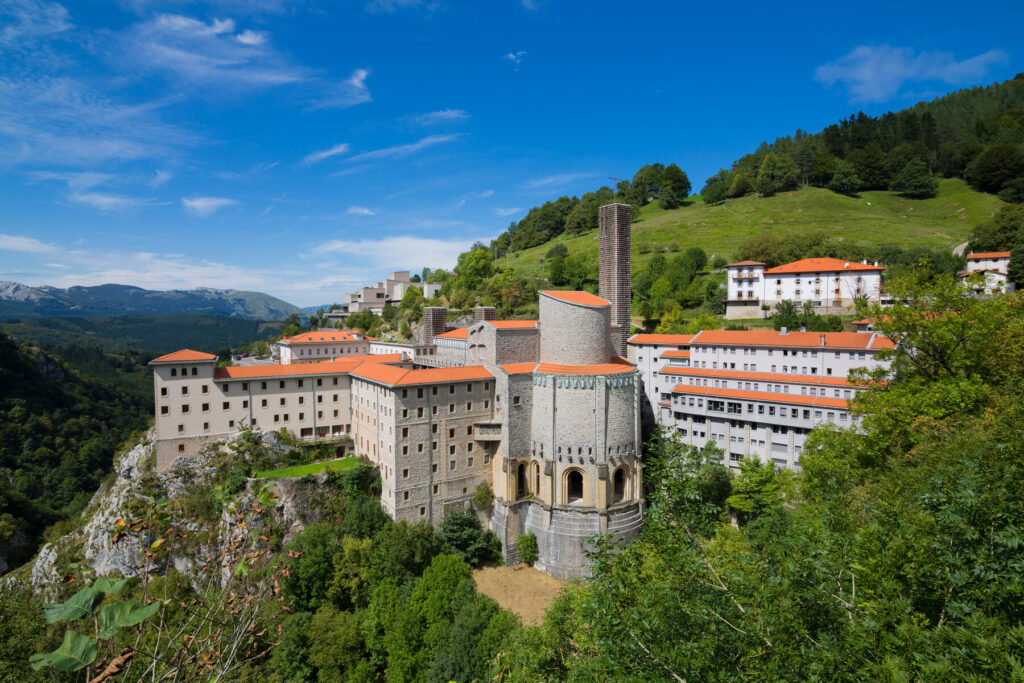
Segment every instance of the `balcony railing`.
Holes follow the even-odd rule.
[[[475,423],[473,429],[474,440],[486,442],[500,441],[501,437],[501,423]]]

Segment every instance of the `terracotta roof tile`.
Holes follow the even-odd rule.
[[[393,367],[382,364],[403,362],[403,354],[358,355],[332,361],[297,364],[238,366],[219,368],[215,371],[215,379],[253,379],[295,376],[346,374],[363,365],[373,365],[380,364],[384,367]]]
[[[833,258],[811,258],[800,260],[765,270],[763,275],[826,272],[884,271],[885,267],[866,264],[855,261],[850,261]]]
[[[307,344],[337,342],[349,342],[365,340],[370,340],[370,337],[363,338],[361,333],[353,331],[329,330],[323,331],[312,331],[303,333],[289,337],[283,338],[279,343],[292,344]]]
[[[673,393],[753,400],[819,407],[827,407],[849,409],[849,402],[843,399],[839,399],[808,396],[796,396],[788,394],[780,394],[733,390],[703,387],[695,387],[680,385],[673,388]]]
[[[501,321],[483,321],[484,323],[500,329],[532,329],[536,328],[539,321],[535,320],[505,320]]]
[[[483,366],[461,366],[446,368],[433,368],[412,370],[383,365],[365,364],[354,370],[351,374],[356,377],[393,386],[403,386],[478,380],[494,378],[492,374]]]
[[[763,331],[705,330],[696,335],[691,342],[691,346],[735,345],[783,347],[843,349],[869,349],[894,348],[891,340],[872,332],[789,332],[785,335],[778,331]]]
[[[620,374],[633,372],[636,367],[630,364],[614,363],[587,365],[566,365],[547,363],[538,363],[535,372],[550,374],[588,375]]]
[[[151,361],[151,363],[197,362],[214,361],[218,358],[215,355],[189,349],[183,349],[178,351],[163,355]]]
[[[603,298],[584,291],[562,291],[546,290],[539,293],[562,301],[574,304],[595,307],[600,307],[611,306],[610,302]]]
[[[628,343],[635,344],[666,345],[688,345],[695,335],[668,334],[651,334],[639,333],[629,338]]]
[[[1012,252],[1006,251],[1004,252],[991,252],[969,253],[966,257],[967,260],[979,260],[992,259],[1009,258]]]
[[[536,361],[527,363],[507,364],[499,366],[506,372],[511,375],[518,374],[532,373],[537,365]]]
[[[690,358],[690,352],[681,350],[666,350],[659,358],[683,358],[687,359]]]
[[[796,375],[781,373],[765,373],[722,370],[713,370],[694,368],[683,368],[668,366],[660,370],[658,374],[699,377],[703,378],[734,379],[738,380],[835,386],[863,387],[863,385],[852,383],[841,377],[811,375]]]
[[[748,260],[729,264],[725,267],[752,266],[765,266],[766,264],[762,262]]]
[[[467,339],[468,335],[468,329],[465,327],[461,327],[439,335],[435,335],[435,338],[458,339]]]

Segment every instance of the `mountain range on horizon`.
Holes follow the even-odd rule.
[[[46,285],[31,286],[11,281],[0,281],[0,318],[137,316],[187,314],[234,317],[261,320],[282,320],[293,314],[305,318],[308,314],[301,308],[266,293],[229,289],[199,288],[189,290],[149,290],[129,285],[109,284],[94,286],[76,286],[64,289]]]

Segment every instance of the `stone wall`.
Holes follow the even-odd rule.
[[[539,300],[541,333],[539,358],[541,362],[569,365],[587,365],[607,363],[614,353],[610,346],[610,306],[593,307],[569,303],[541,293]]]

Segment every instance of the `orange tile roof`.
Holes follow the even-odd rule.
[[[762,262],[748,260],[729,264],[725,267],[746,266],[765,266],[766,264]]]
[[[499,366],[509,375],[531,373],[537,365],[536,361],[527,363],[507,364]]]
[[[163,355],[151,361],[151,363],[197,362],[209,361],[213,361],[217,359],[215,355],[189,349],[183,349],[178,351]]]
[[[566,365],[547,363],[538,363],[535,371],[548,374],[589,375],[618,374],[634,372],[635,366],[630,364],[614,363],[587,365]]]
[[[354,370],[351,374],[356,377],[393,386],[402,386],[491,379],[493,375],[483,366],[461,366],[445,368],[433,368],[409,370],[392,366],[369,364],[365,364]]]
[[[673,388],[673,393],[678,393],[753,400],[757,400],[820,407],[829,407],[845,409],[850,409],[848,400],[808,396],[797,396],[786,394],[732,390],[703,387],[695,387],[680,385]]]
[[[836,386],[864,387],[864,385],[852,383],[845,378],[829,376],[807,375],[796,375],[780,373],[765,373],[724,370],[713,370],[694,368],[683,368],[668,366],[659,371],[660,374],[726,379],[788,383]]]
[[[757,346],[842,349],[871,349],[894,348],[893,343],[887,338],[872,332],[789,332],[784,335],[779,331],[767,331],[753,330],[745,331],[723,330],[705,330],[694,336],[690,345],[734,345]]]
[[[764,275],[777,274],[785,274],[822,272],[883,271],[885,267],[866,264],[855,261],[850,261],[833,258],[808,258],[765,270]]]
[[[461,327],[439,335],[435,335],[435,338],[460,339],[467,339],[468,335],[468,329],[465,327]]]
[[[671,345],[685,345],[690,343],[694,335],[669,334],[651,334],[639,333],[631,337],[627,343],[636,344]]]
[[[1012,252],[1006,251],[1004,252],[991,252],[969,253],[966,257],[967,260],[979,260],[988,259],[1009,258]]]
[[[253,379],[292,376],[301,376],[345,374],[363,365],[370,365],[403,362],[403,353],[394,354],[358,355],[332,361],[323,361],[311,363],[280,365],[235,366],[219,368],[215,371],[215,379]],[[388,364],[381,367],[393,367]]]
[[[362,341],[357,336],[358,332],[350,331],[328,330],[326,331],[311,331],[288,337],[283,338],[280,343],[291,344],[306,344],[330,342],[343,342]],[[367,336],[365,340],[371,340]]]
[[[681,350],[668,350],[663,353],[659,358],[690,358],[690,352]]]
[[[600,307],[611,306],[610,302],[603,298],[584,291],[562,291],[546,290],[539,293],[563,301],[574,304],[595,307]]]
[[[501,321],[482,321],[499,329],[531,329],[536,328],[539,321],[535,320],[505,320]]]

